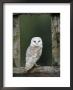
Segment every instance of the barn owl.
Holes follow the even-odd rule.
[[[42,39],[39,37],[33,37],[31,40],[31,42],[28,48],[27,47],[26,56],[25,70],[26,71],[30,70],[33,66],[38,65],[36,63],[39,59],[42,53],[43,43],[42,44]]]

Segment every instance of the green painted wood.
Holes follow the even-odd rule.
[[[52,61],[52,45],[51,30],[51,16],[48,14],[34,14],[36,15],[32,14],[33,15],[28,14],[30,15],[20,15],[19,19],[20,17],[20,42],[21,56],[21,66],[24,66],[25,64],[25,56],[28,45],[29,46],[31,38],[37,36],[42,38],[43,42],[43,52],[41,57],[38,62],[38,64],[43,65],[47,65],[45,66],[50,65],[51,65]]]

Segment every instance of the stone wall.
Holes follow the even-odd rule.
[[[19,17],[15,15],[13,17],[13,65],[17,67],[20,67],[20,32],[19,21]]]
[[[60,63],[60,15],[59,14],[57,15],[58,14],[53,14],[51,18],[51,23],[52,37],[52,64],[57,65],[61,64]]]
[[[52,38],[52,65],[59,65],[60,63],[60,15],[54,14],[52,14],[51,17],[51,24]],[[13,63],[14,67],[20,67],[20,30],[19,19],[19,15],[14,15],[13,20]]]

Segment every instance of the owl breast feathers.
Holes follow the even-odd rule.
[[[39,59],[42,53],[42,47],[43,47],[42,43],[42,39],[39,37],[35,37],[31,39],[31,41],[30,45],[27,49],[26,53],[26,57],[25,70],[26,71],[30,70],[36,63]]]

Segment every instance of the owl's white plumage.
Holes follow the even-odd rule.
[[[42,39],[39,37],[33,37],[31,40],[31,42],[28,48],[27,49],[26,53],[26,57],[25,70],[27,71],[31,69],[36,63],[39,59],[42,53],[43,43],[42,44]]]

